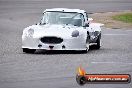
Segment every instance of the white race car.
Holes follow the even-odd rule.
[[[56,8],[52,8],[54,9],[47,9],[43,12],[43,16],[39,23],[36,24],[28,27],[23,30],[22,39],[22,46],[23,52],[30,53],[34,53],[37,49],[52,50],[70,50],[83,51],[87,52],[89,50],[89,46],[93,44],[97,44],[94,46],[98,49],[99,49],[101,45],[100,41],[101,37],[101,28],[102,24],[98,23],[92,23],[92,18],[88,18],[88,15],[86,11],[78,9],[57,8]]]

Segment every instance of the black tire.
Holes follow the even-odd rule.
[[[95,47],[96,49],[100,49],[101,45],[101,40],[100,42],[101,38],[101,33],[98,37],[97,42],[96,40],[97,45]]]
[[[35,49],[31,49],[23,48],[23,52],[28,53],[34,54],[33,53],[37,50]]]

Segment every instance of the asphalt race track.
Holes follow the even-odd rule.
[[[87,54],[83,54],[74,52],[50,52],[46,53],[42,51],[39,51],[34,54],[24,54],[21,49],[21,37],[23,28],[33,24],[37,23],[42,15],[43,10],[47,8],[59,7],[76,8],[85,9],[88,13],[101,12],[115,11],[124,10],[132,10],[132,0],[27,0],[0,0],[0,88],[132,88],[132,83],[128,84],[88,84],[83,86],[79,86],[76,82],[75,79],[77,67],[82,66],[89,73],[105,73],[110,74],[110,73],[114,74],[119,73],[130,74],[132,75],[132,29],[113,29],[103,28],[102,33],[102,46],[100,50],[91,49]]]

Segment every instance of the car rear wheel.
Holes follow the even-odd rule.
[[[37,50],[35,49],[31,49],[23,48],[23,52],[28,53],[33,53]]]
[[[101,45],[101,34],[100,34],[96,42],[97,43],[95,47],[96,49],[100,49]]]

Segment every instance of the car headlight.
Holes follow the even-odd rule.
[[[72,32],[72,37],[76,37],[79,36],[79,32],[80,31],[76,30]]]
[[[28,36],[32,37],[34,33],[34,29],[31,29],[31,27],[28,31]]]

